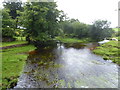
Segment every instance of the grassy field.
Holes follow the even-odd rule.
[[[96,54],[103,56],[104,59],[107,60],[112,60],[113,62],[118,64],[119,66],[120,64],[120,56],[119,58],[120,52],[119,54],[120,50],[119,51],[120,47],[118,44],[118,41],[111,41],[109,42],[104,44],[96,48],[93,52]]]
[[[0,54],[2,54],[2,88],[9,88],[15,85],[17,81],[17,80],[21,73],[26,59],[27,59],[28,54],[27,53],[25,54],[24,52],[28,52],[35,49],[35,47],[31,45],[26,45],[28,46],[17,47],[3,50]],[[11,44],[10,43],[9,41],[9,45],[12,45],[13,45],[13,42],[11,42]],[[15,44],[18,42],[14,42]],[[8,46],[7,43],[6,46]],[[20,43],[19,41],[18,43]]]
[[[91,40],[87,38],[81,39],[73,38],[69,38],[65,37],[65,38],[60,37],[56,37],[56,40],[58,40],[64,43],[86,43],[90,41]]]

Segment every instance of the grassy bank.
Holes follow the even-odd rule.
[[[65,38],[61,37],[56,37],[56,40],[58,40],[64,43],[86,43],[90,41],[90,39],[88,38],[81,39],[73,38],[63,37]]]
[[[98,47],[94,50],[93,51],[94,53],[99,55],[104,56],[102,57],[106,60],[112,60],[113,62],[118,64],[119,66],[120,64],[120,56],[119,58],[120,52],[119,54],[120,50],[119,51],[120,47],[119,45],[118,47],[118,41],[111,41],[109,42],[104,44]]]
[[[35,48],[35,47],[31,45],[26,45],[28,46],[25,46],[13,48],[3,50],[0,54],[2,54],[2,88],[9,88],[15,85],[17,81],[17,79],[20,75],[22,71],[25,61],[27,58],[28,54],[23,53],[26,52],[36,49]],[[11,45],[10,43],[9,45]]]
[[[0,43],[0,47],[11,46],[11,45],[24,44],[28,42],[26,41],[14,41],[12,42],[6,42]]]

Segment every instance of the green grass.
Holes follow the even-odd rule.
[[[27,43],[27,41],[13,41],[11,42],[6,42],[0,43],[0,47],[11,46],[11,45],[22,44]]]
[[[112,29],[116,32],[120,31],[120,28],[114,28]]]
[[[2,87],[5,88],[10,88],[11,86],[15,86],[14,85],[17,81],[17,79],[20,75],[22,71],[25,61],[27,58],[28,54],[24,54],[23,52],[27,52],[35,49],[35,47],[31,45],[26,45],[28,46],[25,46],[13,48],[3,50],[1,54],[0,52],[1,55],[2,53]]]
[[[56,37],[56,40],[58,40],[64,43],[86,43],[90,41],[91,40],[87,38],[81,39],[73,38],[69,38],[65,37],[65,38],[60,37]]]
[[[120,64],[120,56],[119,58],[120,52],[119,54],[120,51],[120,50],[119,50],[120,46],[118,46],[118,41],[111,41],[109,42],[104,44],[98,47],[93,51],[95,54],[102,55],[105,60],[112,60],[113,62],[118,64],[119,66]]]

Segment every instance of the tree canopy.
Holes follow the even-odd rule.
[[[9,10],[5,9],[4,9],[0,11],[2,14],[2,36],[5,37],[13,37],[15,33],[14,30],[15,24],[14,26],[15,22],[14,21],[9,14]]]
[[[97,41],[101,40],[108,37],[111,37],[113,32],[111,28],[108,26],[110,26],[110,22],[109,22],[105,20],[98,20],[94,22],[92,26],[91,25],[90,34],[91,38]]]
[[[60,11],[59,11],[55,8],[57,7],[56,3],[52,2],[33,2],[29,3],[25,3],[27,4],[24,6],[24,12],[21,13],[21,21],[19,22],[23,22],[23,27],[26,27],[25,33],[26,32],[30,39],[30,40],[35,41],[43,41],[41,42],[45,41],[43,42],[50,40],[55,36],[58,29],[58,25],[59,21]]]
[[[16,19],[17,16],[19,16],[18,12],[17,14],[17,10],[18,10],[22,11],[23,9],[22,5],[22,1],[20,0],[15,0],[14,2],[10,0],[4,0],[3,4],[4,8],[11,10],[9,12],[10,16],[14,19]]]

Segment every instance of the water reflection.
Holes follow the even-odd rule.
[[[58,47],[53,49],[54,48],[45,48],[38,51],[37,50],[37,54],[32,54],[28,57],[26,65],[24,69],[24,73],[20,76],[19,81],[16,87],[14,88],[117,88],[118,86],[118,72],[117,65],[113,63],[105,61],[101,57],[94,54],[90,51],[90,49],[92,46],[92,44],[87,44],[87,46],[85,47],[83,47],[84,45],[79,46],[80,49],[75,49],[75,45],[73,48],[72,46],[74,45],[70,45],[66,47],[62,44],[58,44]]]

